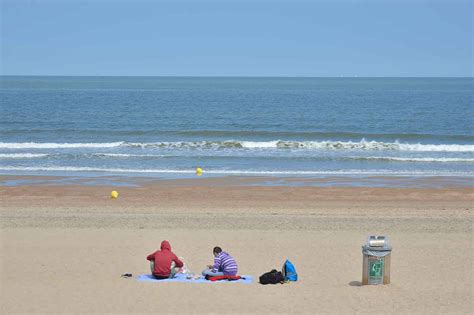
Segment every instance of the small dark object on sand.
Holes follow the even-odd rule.
[[[130,273],[124,273],[126,274],[122,274],[121,277],[127,278],[132,277],[132,274]]]

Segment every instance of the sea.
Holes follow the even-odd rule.
[[[0,175],[19,175],[103,176],[108,175],[175,178],[195,176],[196,167],[202,167],[204,176],[271,176],[312,177],[337,176],[364,177],[369,176],[474,177],[473,78],[304,78],[282,77],[114,77],[0,76]]]

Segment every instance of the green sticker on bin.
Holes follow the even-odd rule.
[[[378,260],[373,260],[369,262],[369,276],[375,278],[377,278],[382,277],[383,267],[384,260],[382,259]]]

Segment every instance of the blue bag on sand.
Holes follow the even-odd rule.
[[[282,269],[282,273],[286,281],[296,281],[298,280],[298,276],[295,268],[293,264],[287,259],[284,264]]]

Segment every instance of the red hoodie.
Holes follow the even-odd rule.
[[[153,275],[161,277],[168,277],[171,272],[170,266],[172,261],[174,261],[177,267],[183,267],[183,264],[173,252],[171,252],[171,247],[168,241],[164,240],[161,244],[161,249],[147,256],[147,260],[154,261],[154,266]]]

